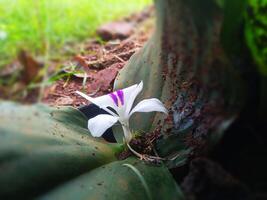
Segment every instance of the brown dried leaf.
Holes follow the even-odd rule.
[[[24,50],[21,50],[18,56],[19,61],[22,65],[23,67],[22,73],[23,77],[22,78],[25,83],[29,83],[32,81],[36,81],[40,80],[40,77],[38,77],[39,72],[41,69],[43,65],[43,64],[39,62],[29,54],[30,53]]]

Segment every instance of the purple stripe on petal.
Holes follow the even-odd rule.
[[[118,100],[117,96],[113,93],[110,93],[109,95],[112,99],[114,103],[118,106]]]
[[[118,96],[122,106],[123,104],[124,106],[124,94],[122,90],[119,90],[115,93],[117,93],[117,97]]]

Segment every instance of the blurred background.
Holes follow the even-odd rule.
[[[139,11],[152,2],[149,0],[133,0],[129,1],[119,0],[40,0],[0,0],[0,56],[1,54],[0,66],[2,67],[10,62],[17,54],[20,48],[24,48],[36,55],[44,55],[51,52],[55,53],[67,43],[81,41],[89,37],[94,37],[95,30],[100,24],[120,18],[134,12]]]
[[[37,100],[28,97],[31,89],[40,87],[40,83],[48,80],[47,76],[58,72],[62,67],[62,63],[71,59],[71,56],[79,54],[83,51],[85,41],[92,40],[97,40],[100,44],[104,40],[95,32],[100,25],[113,21],[119,20],[145,9],[148,6],[152,4],[152,0],[132,0],[130,1],[120,0],[27,0],[0,0],[0,95],[0,99],[9,99],[24,102],[36,102]],[[58,79],[55,75],[53,78]]]

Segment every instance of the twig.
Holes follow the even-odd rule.
[[[132,49],[126,52],[125,52],[118,54],[116,55],[120,57],[125,56],[129,56],[127,55],[132,54],[139,50],[141,48],[134,48],[136,49]]]
[[[98,92],[100,91],[100,87],[98,87],[95,91],[89,94],[86,95],[90,96],[93,96]],[[75,92],[72,93],[75,94]]]
[[[169,161],[167,160],[172,161],[174,160],[179,156],[181,155],[178,153],[175,154],[171,157],[167,157],[163,158],[158,156],[157,152],[153,149],[153,150],[156,155],[157,156],[153,156],[145,154],[141,154],[136,151],[131,147],[129,143],[126,143],[128,148],[129,148],[130,151],[142,160],[151,162],[156,161]]]
[[[49,94],[54,96],[65,97],[70,97],[68,96],[63,94],[53,93],[55,92],[50,92]]]
[[[114,55],[115,59],[116,58],[123,63],[125,63],[125,61],[117,55]]]
[[[126,143],[130,151],[133,153],[142,160],[148,161],[152,162],[156,160],[157,161],[158,161],[167,160],[165,159],[160,157],[147,155],[148,154],[141,154],[136,151],[131,147],[129,143]]]
[[[91,66],[92,66],[97,69],[100,69],[104,62],[106,62],[115,58],[124,63],[127,62],[121,58],[125,56],[130,56],[136,52],[136,51],[140,49],[141,48],[134,48],[136,49],[129,50],[129,51],[118,54],[111,53],[114,55],[110,55],[109,58],[105,58],[104,56],[101,58],[97,60],[91,61],[86,62],[86,65]]]

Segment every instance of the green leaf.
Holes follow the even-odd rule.
[[[107,143],[102,139],[97,139],[91,136],[87,128],[87,120],[83,114],[76,109],[69,107],[60,107],[54,108],[43,105],[25,106],[13,103],[0,103],[0,111],[1,109],[0,118],[0,162],[8,156],[8,159],[12,159],[31,152],[37,148],[38,149],[52,145],[86,145],[103,146],[103,143]]]
[[[267,76],[267,0],[248,0],[248,6],[246,16],[245,31],[246,41],[251,53],[254,60],[258,66],[260,71],[262,75]]]
[[[164,166],[160,166],[148,165],[143,162],[133,158],[128,158],[127,160],[119,161],[108,164],[91,171],[57,188],[40,198],[43,200],[50,200],[57,199],[55,200],[81,199],[79,200],[87,199],[91,200],[95,199],[100,200],[108,200],[112,199],[123,200],[125,199],[130,200],[143,200],[156,199],[181,200],[185,198],[169,172]]]
[[[243,105],[243,96],[242,83],[238,73],[224,52],[221,44],[220,37],[223,18],[222,8],[218,5],[218,1],[212,0],[155,0],[156,14],[157,19],[154,33],[144,47],[133,55],[127,64],[119,73],[114,84],[115,89],[123,88],[138,83],[143,80],[144,88],[136,102],[148,98],[157,98],[161,100],[169,110],[168,118],[161,113],[136,113],[130,120],[130,127],[136,132],[140,132],[145,134],[158,128],[162,137],[159,137],[159,141],[157,146],[158,154],[162,157],[181,154],[176,159],[169,162],[168,167],[180,166],[186,162],[188,155],[193,154],[200,149],[201,144],[204,148],[211,134],[217,134],[217,130],[227,121],[237,114]],[[239,16],[226,29],[230,29],[236,25],[240,20],[239,13],[231,13],[228,18]],[[117,127],[114,127],[115,134],[120,133]],[[239,0],[234,7],[237,8],[241,5]],[[224,1],[220,1],[220,6],[225,6]],[[180,138],[180,133],[184,133],[185,137]],[[233,33],[227,32],[227,37]]]
[[[170,159],[164,162],[168,168],[173,168],[181,166],[185,164],[186,164],[187,161],[190,154],[191,152],[192,154],[192,149],[190,148],[184,143],[186,134],[180,133],[181,134],[176,134],[168,136],[163,139],[158,141],[156,145],[157,153],[162,157],[169,157]]]
[[[267,0],[248,0],[248,6],[245,18],[245,32],[246,42],[249,49],[254,62],[257,66],[260,74],[260,98],[259,113],[262,117],[263,121],[267,118],[265,117],[267,109],[266,103],[267,99],[267,95],[266,91],[267,85]]]
[[[46,190],[51,187],[107,163],[116,160],[115,153],[119,151],[121,147],[116,144],[112,145],[107,143],[100,139],[96,139],[91,136],[86,128],[87,124],[87,120],[81,112],[73,108],[69,107],[54,108],[43,105],[25,106],[12,103],[1,103],[0,106],[0,180],[0,197],[14,198],[22,195],[25,197],[31,197]]]

